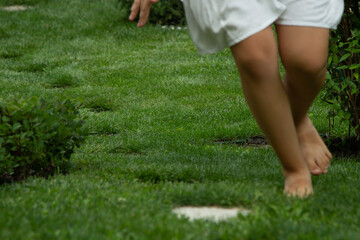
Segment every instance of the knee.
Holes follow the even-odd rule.
[[[272,72],[276,71],[278,67],[277,52],[271,49],[263,48],[253,49],[249,50],[249,49],[242,52],[239,55],[235,56],[235,60],[239,69],[241,75],[245,74],[251,77],[252,80],[259,79],[263,79],[267,76]]]
[[[283,64],[288,74],[293,75],[301,75],[307,77],[305,78],[313,81],[314,80],[319,80],[323,81],[326,73],[326,66],[327,60],[325,57],[321,58],[315,58],[312,56],[303,56],[299,55],[301,56],[296,56],[282,61]]]

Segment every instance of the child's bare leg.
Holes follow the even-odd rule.
[[[285,185],[284,192],[288,194],[303,197],[313,192],[310,173],[301,152],[288,97],[280,78],[278,67],[276,42],[273,33],[272,28],[269,27],[264,30],[254,35],[231,47],[231,50],[241,76],[243,92],[249,106],[260,127],[270,142],[282,164],[285,181]]]
[[[277,27],[280,55],[286,71],[284,79],[284,84],[289,97],[293,116],[303,154],[306,160],[312,174],[317,175],[326,173],[332,157],[329,151],[323,141],[307,116],[307,112],[313,101],[318,94],[322,87],[325,79],[328,48],[328,42],[329,32],[327,29],[310,27],[304,27],[284,26],[278,25]]]

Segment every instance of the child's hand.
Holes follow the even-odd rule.
[[[139,12],[140,11],[139,21],[138,22],[137,27],[143,27],[146,23],[149,16],[151,5],[152,4],[158,2],[158,0],[134,0],[133,4],[131,8],[131,13],[129,17],[129,20],[132,21],[135,19]]]

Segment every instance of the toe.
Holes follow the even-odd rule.
[[[330,161],[331,161],[333,157],[330,151],[326,151],[325,153],[327,158],[328,158],[329,162],[330,165]]]
[[[314,175],[317,176],[322,174],[322,172],[320,168],[315,168],[309,171]]]
[[[326,173],[327,171],[328,165],[329,167],[329,162],[326,156],[327,155],[322,155],[324,156],[320,156],[316,159],[316,163],[319,168],[320,168],[321,172],[322,173]]]
[[[313,194],[313,189],[311,188],[298,188],[300,189],[290,190],[284,190],[283,193],[286,197],[297,198],[303,199],[309,197]]]
[[[318,165],[315,160],[312,160],[308,162],[310,172],[312,173],[310,174],[317,175],[315,176],[322,174],[322,170],[321,169]]]
[[[330,162],[332,158],[332,155],[325,143],[322,144],[322,149],[324,152],[324,153],[329,160]]]
[[[327,170],[330,165],[330,158],[329,160],[328,156],[323,157],[325,158],[325,164],[324,168],[327,172]]]

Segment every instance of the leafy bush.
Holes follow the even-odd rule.
[[[46,177],[55,173],[67,173],[71,167],[70,156],[74,152],[74,148],[79,146],[85,139],[87,133],[82,127],[84,122],[77,119],[78,114],[77,110],[78,106],[73,104],[68,100],[52,104],[36,97],[27,99],[23,98],[8,100],[0,99],[0,183],[22,180],[29,176],[41,176]]]
[[[151,9],[151,13],[149,17],[149,22],[153,24],[168,25],[185,25],[186,22],[185,17],[184,9],[181,0],[161,0],[155,4],[153,4]],[[119,0],[120,6],[122,8],[126,9],[130,12],[131,7],[133,2],[133,0]]]
[[[329,122],[336,116],[340,117],[342,121],[345,121],[349,126],[349,133],[353,128],[358,139],[360,138],[360,82],[359,78],[360,60],[360,48],[359,44],[360,36],[360,24],[359,1],[349,0],[345,0],[345,13],[336,31],[332,31],[330,43],[329,59],[328,64],[328,80],[326,86],[326,93],[324,100],[332,105],[332,109],[329,114]]]

